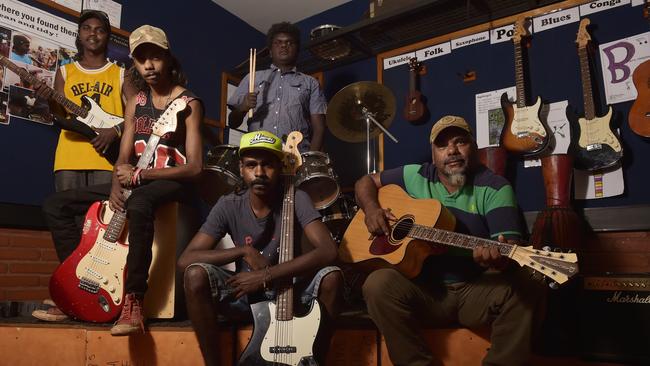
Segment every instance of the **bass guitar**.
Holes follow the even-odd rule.
[[[501,103],[505,118],[505,122],[501,135],[501,145],[512,153],[529,156],[536,155],[542,152],[548,145],[551,134],[548,125],[540,119],[541,98],[537,97],[535,104],[528,106],[526,100],[525,82],[521,40],[528,35],[523,18],[515,22],[514,33],[512,39],[514,44],[516,91],[517,99],[515,103],[510,103],[506,92],[501,95]]]
[[[613,166],[619,162],[623,154],[622,145],[611,126],[612,108],[608,105],[608,111],[603,117],[597,117],[595,113],[595,106],[592,87],[588,49],[591,39],[587,27],[590,23],[589,18],[582,18],[576,40],[577,41],[583,91],[584,117],[577,119],[570,110],[567,110],[567,116],[572,125],[578,139],[572,139],[572,147],[575,167],[582,170],[599,170]]]
[[[383,208],[389,208],[398,219],[391,225],[390,235],[386,236],[368,237],[369,233],[364,222],[365,214],[361,211],[357,212],[344,235],[339,248],[339,258],[345,263],[358,263],[360,267],[370,270],[388,267],[394,268],[409,278],[415,278],[421,270],[424,260],[430,255],[436,254],[440,251],[432,243],[472,250],[476,247],[484,246],[497,247],[502,256],[511,258],[522,266],[526,266],[546,276],[559,284],[566,282],[569,278],[578,273],[577,255],[572,253],[560,253],[541,250],[471,236],[453,232],[455,225],[455,218],[439,201],[432,199],[413,199],[397,185],[386,185],[379,190],[379,202]]]
[[[98,135],[92,128],[111,128],[123,122],[124,118],[105,112],[96,101],[86,95],[81,96],[82,106],[78,105],[63,94],[52,88],[47,87],[51,90],[50,98],[61,105],[72,114],[77,117],[74,119],[64,120],[57,123],[61,128],[78,133],[89,139],[93,138]],[[32,74],[27,70],[17,65],[4,56],[0,56],[0,65],[4,66],[16,74],[22,79],[33,85],[41,83],[41,80]],[[109,147],[114,154],[110,155],[109,159],[113,163],[117,157],[116,155],[119,151],[119,141],[112,143],[117,147]]]
[[[413,123],[421,122],[427,120],[427,116],[428,112],[421,93],[417,87],[417,76],[423,65],[415,58],[411,58],[409,61],[409,91],[405,101],[405,105],[403,115],[406,120]]]
[[[313,356],[313,345],[320,325],[321,311],[318,301],[314,300],[308,313],[302,318],[294,317],[293,306],[293,287],[289,280],[276,286],[277,296],[276,301],[268,301],[260,302],[250,305],[254,319],[254,327],[252,336],[239,361],[239,365],[265,365],[318,366]],[[294,195],[295,191],[294,178],[296,171],[302,163],[300,152],[297,147],[302,140],[302,135],[299,131],[291,132],[284,147],[285,154],[284,165],[284,196],[282,208],[281,233],[279,252],[279,263],[284,263],[293,259],[294,247]]]
[[[637,97],[632,106],[629,113],[628,118],[629,125],[632,131],[638,135],[644,137],[650,137],[650,60],[647,60],[637,66],[633,73],[633,80],[637,93]],[[644,4],[643,14],[646,19],[650,18],[650,6],[647,1]]]
[[[54,272],[49,283],[49,289],[51,297],[61,311],[74,318],[90,322],[109,322],[120,314],[123,303],[126,261],[128,247],[125,212],[115,212],[110,209],[107,201],[93,203],[85,216],[82,238],[77,248]],[[152,131],[144,151],[138,161],[137,168],[148,169],[161,136],[176,130],[178,114],[186,108],[187,102],[182,97],[173,101],[152,127]],[[127,198],[131,195],[131,190],[125,190],[123,194]]]

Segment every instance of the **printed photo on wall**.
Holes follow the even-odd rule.
[[[63,47],[59,47],[58,54],[58,63],[59,67],[64,65],[70,63],[74,62],[74,58],[77,54],[77,50],[75,50],[68,48]]]
[[[4,92],[0,92],[0,124],[8,125],[9,123],[9,119],[7,115],[7,111],[8,93]]]
[[[12,38],[12,46],[9,58],[13,61],[18,61],[28,65],[32,65],[51,71],[55,71],[57,59],[58,47],[52,43],[39,38],[16,32],[14,32]]]
[[[14,85],[10,85],[7,107],[9,116],[21,118],[31,121],[43,124],[52,125],[53,123],[52,118],[47,101],[41,98],[36,98],[33,90]]]
[[[11,30],[8,29],[3,27],[0,27],[0,55],[4,56],[5,57],[9,57],[10,49],[11,49],[10,45],[11,41]]]

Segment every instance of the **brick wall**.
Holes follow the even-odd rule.
[[[49,232],[11,229],[0,229],[0,301],[13,300],[40,300],[48,298],[48,286],[50,275],[58,263]],[[584,275],[601,274],[608,271],[613,272],[629,273],[646,272],[650,270],[650,232],[623,232],[594,234],[587,240],[587,244],[579,258],[580,272]]]
[[[49,297],[48,288],[50,276],[58,264],[50,233],[46,231],[37,231],[0,228],[0,301],[13,300],[41,300]]]

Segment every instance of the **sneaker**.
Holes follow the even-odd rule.
[[[38,319],[43,321],[54,322],[58,322],[68,320],[69,316],[65,314],[56,306],[52,306],[46,310],[35,310],[32,312],[32,316]]]
[[[122,336],[139,333],[144,334],[144,328],[142,310],[142,300],[138,298],[132,293],[130,293],[125,296],[124,304],[119,318],[111,329],[111,335],[116,336]]]

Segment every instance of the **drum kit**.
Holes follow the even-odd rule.
[[[368,173],[371,173],[370,166],[374,159],[371,155],[371,140],[383,132],[396,143],[397,141],[387,130],[395,115],[395,98],[388,88],[375,82],[363,81],[346,86],[334,96],[328,106],[327,123],[329,130],[338,138],[347,142],[367,142],[366,151]],[[296,174],[296,186],[309,195],[316,209],[320,211],[323,221],[329,228],[333,238],[339,242],[358,208],[353,199],[342,194],[333,165],[327,153],[315,151],[301,153],[303,162]],[[209,151],[205,162],[203,176],[199,184],[199,190],[205,202],[211,205],[215,204],[218,198],[242,186],[239,166],[238,145],[217,145]]]

